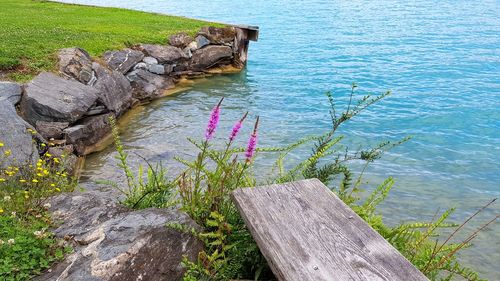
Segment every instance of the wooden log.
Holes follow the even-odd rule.
[[[232,194],[232,198],[257,244],[278,280],[287,281],[378,280],[428,280],[425,276],[333,193],[317,179],[311,179],[279,185],[273,185],[262,187],[237,189]]]

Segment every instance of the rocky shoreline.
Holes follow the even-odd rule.
[[[69,168],[75,168],[79,158],[96,151],[97,144],[108,137],[111,131],[109,117],[118,118],[138,104],[143,104],[164,96],[182,80],[204,76],[219,68],[230,67],[240,70],[246,63],[249,40],[256,40],[258,32],[253,28],[236,26],[216,27],[204,27],[193,37],[183,33],[173,35],[166,39],[169,44],[161,45],[144,44],[131,46],[125,49],[105,52],[101,58],[93,58],[84,50],[78,47],[62,49],[58,54],[58,73],[42,72],[31,81],[23,85],[11,82],[0,82],[0,116],[5,125],[0,127],[0,134],[5,145],[11,149],[15,164],[23,164],[32,162],[45,153],[58,156],[66,154]],[[7,166],[12,163],[2,163]]]
[[[182,33],[170,36],[166,45],[142,44],[119,50],[105,52],[101,58],[93,58],[84,50],[78,47],[59,50],[58,56],[58,73],[43,72],[24,85],[0,80],[0,120],[4,121],[0,129],[1,142],[11,151],[11,157],[0,163],[0,167],[12,165],[20,166],[36,162],[38,158],[47,153],[59,158],[64,155],[68,169],[74,169],[80,159],[96,150],[97,145],[111,135],[110,117],[119,118],[137,105],[147,103],[170,92],[183,80],[221,72],[225,69],[240,70],[246,63],[249,40],[255,40],[258,32],[244,27],[229,26],[225,27],[203,27],[195,37]],[[50,211],[57,225],[53,231],[56,236],[72,247],[73,251],[33,280],[181,280],[185,270],[182,264],[184,258],[195,261],[204,244],[192,234],[165,227],[170,223],[198,227],[187,215],[174,208],[168,209],[158,209],[130,210],[119,204],[119,195],[115,189],[92,184],[84,186],[85,192],[62,193],[50,198]]]

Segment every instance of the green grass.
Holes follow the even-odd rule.
[[[200,27],[208,25],[207,22],[179,17],[162,15],[115,8],[104,8],[65,4],[44,1],[24,0],[0,0],[0,72],[9,72],[8,77],[13,80],[27,80],[41,71],[54,70],[57,62],[56,55],[58,49],[77,46],[86,50],[93,56],[100,56],[104,51],[123,48],[130,44],[145,43],[155,43],[164,44],[168,35],[180,32],[196,33]]]

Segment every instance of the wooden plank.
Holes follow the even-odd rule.
[[[232,194],[232,198],[244,219],[246,224],[278,280],[289,281],[377,280],[429,280],[374,230],[317,179],[311,179],[279,185],[273,185],[262,187],[237,189]]]

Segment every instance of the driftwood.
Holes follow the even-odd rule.
[[[384,280],[428,280],[425,276],[374,230],[318,180],[312,179],[284,184],[253,188],[245,188],[234,191],[232,197],[246,224],[278,280],[285,281]]]

